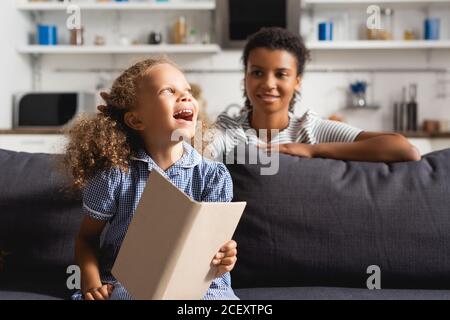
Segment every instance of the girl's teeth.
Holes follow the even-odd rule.
[[[176,113],[175,115],[179,115],[183,113],[190,113],[191,115],[192,111],[190,110],[183,110],[181,111]]]

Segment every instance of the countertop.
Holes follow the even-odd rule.
[[[58,128],[48,128],[44,129],[32,128],[26,128],[28,129],[22,128],[24,129],[0,129],[0,134],[41,134],[39,135],[46,134],[63,134],[62,129]]]
[[[41,134],[39,135],[46,134],[64,134],[63,129],[59,128],[47,128],[43,129],[35,128],[24,128],[20,129],[0,129],[0,134]],[[421,131],[416,132],[397,132],[403,135],[408,138],[429,138],[427,139],[450,138],[450,132],[433,133],[429,133]]]

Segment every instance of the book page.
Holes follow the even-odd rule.
[[[196,212],[196,216],[190,232],[184,243],[182,252],[179,257],[166,291],[162,298],[165,299],[187,300],[192,299],[200,299],[204,296],[212,281],[216,276],[217,267],[211,265],[212,259],[219,250],[227,241],[231,240],[240,218],[245,207],[245,203],[240,202],[230,203],[214,203],[198,203],[199,211]]]

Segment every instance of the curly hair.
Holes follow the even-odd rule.
[[[98,107],[100,113],[93,115],[84,114],[75,119],[71,126],[65,130],[69,140],[67,145],[63,163],[73,181],[73,186],[77,189],[82,189],[97,172],[115,167],[125,172],[128,171],[130,155],[143,145],[141,138],[136,131],[127,126],[124,120],[125,113],[135,106],[141,82],[150,68],[160,64],[170,64],[176,67],[174,63],[165,57],[156,59],[148,59],[137,63],[125,70],[114,82],[109,94],[101,93],[106,105]]]
[[[302,37],[288,30],[277,27],[272,27],[268,28],[263,28],[249,37],[243,52],[242,61],[245,73],[247,73],[248,61],[251,51],[257,48],[265,48],[271,50],[282,50],[290,53],[297,59],[297,76],[303,75],[305,66],[310,59],[310,52],[306,47]],[[245,110],[251,110],[252,106],[247,94],[245,87],[244,86]],[[293,111],[299,92],[296,91],[290,103],[289,111]]]

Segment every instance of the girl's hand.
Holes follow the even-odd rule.
[[[266,150],[266,151],[270,152],[272,151],[291,155],[296,156],[307,158],[313,158],[314,156],[314,145],[307,144],[301,143],[291,143],[287,144],[270,144],[264,145],[259,147]]]
[[[218,267],[217,270],[216,277],[220,277],[224,274],[231,271],[234,267],[236,263],[237,259],[237,244],[233,239],[225,244],[215,256],[212,261],[213,265]]]
[[[109,284],[105,284],[100,287],[87,290],[84,294],[84,299],[87,300],[108,300],[110,297],[114,288],[113,285]]]

